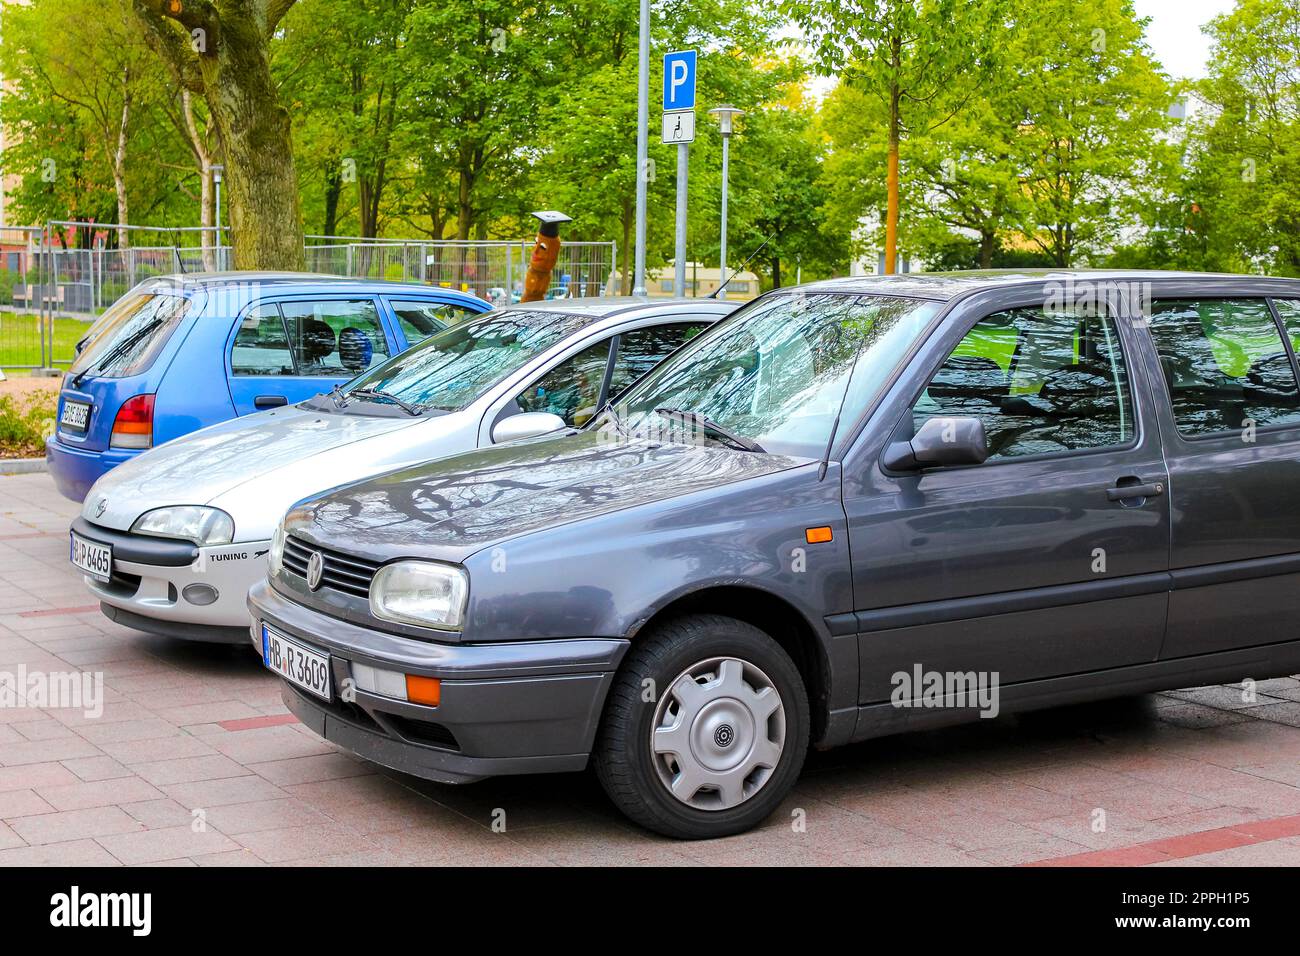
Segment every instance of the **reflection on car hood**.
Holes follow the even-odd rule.
[[[289,529],[327,547],[380,560],[403,556],[426,556],[456,561],[495,542],[606,513],[779,471],[805,463],[802,459],[735,451],[721,446],[694,446],[621,438],[593,429],[581,433],[481,450],[394,472],[339,489],[302,504],[289,515]]]
[[[98,481],[83,503],[83,517],[104,527],[126,530],[144,510],[175,504],[206,504],[232,488],[323,451],[402,429],[425,419],[338,415],[292,407],[268,411],[225,422],[165,443],[113,469]],[[284,505],[312,492],[313,488],[300,488]],[[317,486],[337,484],[337,479]],[[100,501],[108,501],[101,513]]]

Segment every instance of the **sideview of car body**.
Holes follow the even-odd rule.
[[[252,638],[266,665],[282,677],[285,703],[317,734],[378,763],[440,781],[594,766],[611,800],[641,825],[678,837],[716,836],[753,827],[777,807],[796,781],[807,749],[1077,700],[1295,672],[1300,646],[1290,628],[1300,567],[1300,498],[1288,493],[1300,455],[1300,282],[1243,277],[1119,272],[938,275],[837,280],[764,296],[673,355],[579,432],[473,452],[341,487],[294,507],[272,541],[268,579],[251,590]]]
[[[448,289],[294,273],[241,272],[157,277],[135,286],[93,324],[62,386],[55,434],[46,442],[46,460],[61,494],[80,502],[97,479],[142,452],[209,425],[302,400],[349,379],[441,329],[491,308],[475,296]]]

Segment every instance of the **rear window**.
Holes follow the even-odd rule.
[[[1150,330],[1156,346],[1179,432],[1190,437],[1239,431],[1252,427],[1300,423],[1300,394],[1290,357],[1269,306],[1264,299],[1178,300],[1155,300],[1150,314]]]
[[[149,368],[191,307],[191,300],[186,296],[169,293],[149,292],[132,292],[117,301],[92,327],[86,344],[70,368],[70,375],[89,374],[102,377],[117,378],[133,376]]]

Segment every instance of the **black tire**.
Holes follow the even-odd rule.
[[[808,697],[801,675],[788,654],[766,633],[744,622],[726,616],[698,614],[668,620],[637,639],[618,671],[608,696],[593,755],[597,778],[615,805],[633,821],[650,830],[679,839],[708,839],[739,833],[758,825],[775,811],[794,786],[806,757],[810,724]],[[786,722],[784,748],[770,777],[756,793],[730,809],[702,810],[681,802],[664,786],[649,745],[657,702],[643,700],[644,681],[653,681],[655,688],[664,689],[687,668],[714,657],[735,657],[760,668],[768,677],[780,695]]]

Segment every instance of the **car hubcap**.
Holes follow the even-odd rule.
[[[753,797],[773,775],[783,752],[786,730],[784,709],[778,690],[764,672],[752,664],[735,658],[711,658],[689,667],[671,683],[657,705],[651,736],[651,750],[659,777],[674,798],[701,811],[730,809]]]

